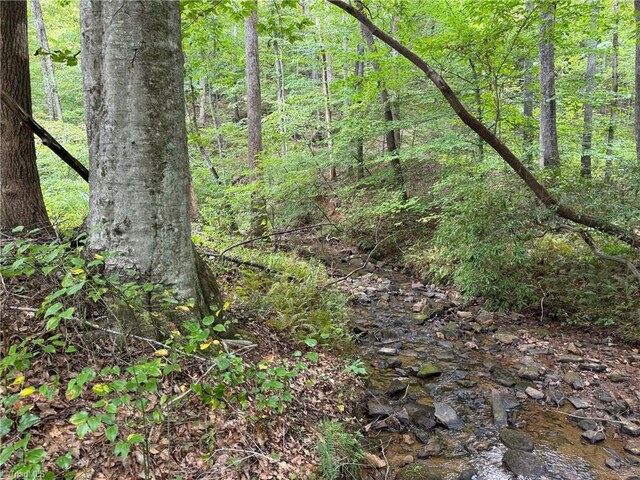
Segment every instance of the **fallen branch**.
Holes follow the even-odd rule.
[[[376,244],[373,248],[369,253],[363,265],[353,270],[346,275],[323,285],[323,288],[333,285],[346,280],[359,271],[363,270],[368,264],[372,255],[375,251],[379,245],[389,238],[395,234],[392,234],[387,236],[378,242]]]
[[[624,266],[635,276],[638,281],[640,281],[640,273],[634,263],[629,260],[619,256],[611,255],[605,253],[598,249],[589,233],[581,229],[566,225],[562,225],[556,228],[567,231],[578,235],[583,239],[594,255],[602,260],[618,264]]]
[[[640,250],[640,236],[608,222],[578,212],[567,206],[560,204],[556,198],[542,185],[508,147],[477,118],[468,111],[441,75],[415,53],[388,34],[382,31],[359,9],[340,0],[327,0],[353,17],[370,30],[375,36],[419,68],[438,89],[455,112],[459,118],[483,140],[490,145],[524,182],[539,200],[548,208],[561,217],[576,223],[613,236]]]
[[[6,106],[10,110],[20,119],[23,124],[42,140],[43,145],[47,146],[51,150],[86,181],[88,182],[89,176],[89,170],[72,155],[45,129],[39,124],[12,98],[4,92],[0,91],[0,99]]]
[[[274,236],[306,230],[323,226],[332,225],[334,224],[324,222],[308,226],[299,227],[292,229],[265,234],[260,236],[254,237],[248,239],[232,245],[228,247],[217,255],[222,256],[227,252],[233,249],[243,245]]]

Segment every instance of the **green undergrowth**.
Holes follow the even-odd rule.
[[[320,438],[317,445],[317,449],[320,457],[321,467],[324,480],[356,480],[360,478],[360,469],[364,453],[361,444],[361,436],[348,432],[342,424],[334,422],[324,422],[319,426]]]

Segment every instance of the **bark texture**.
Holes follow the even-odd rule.
[[[4,102],[0,103],[0,230],[8,230],[20,225],[30,228],[51,228],[44,203],[36,163],[35,143],[31,131],[23,126],[21,121]],[[27,37],[27,0],[0,1],[0,91],[12,98],[30,116],[32,110],[29,71],[29,53]]]
[[[106,267],[109,272],[126,273],[128,269],[134,269],[142,280],[160,283],[172,288],[181,299],[194,299],[199,314],[207,314],[211,304],[221,305],[217,286],[206,275],[191,240],[189,211],[190,179],[186,135],[179,3],[172,1],[139,2],[82,0],[80,4],[83,60],[82,65],[91,171],[90,180],[90,208],[86,223],[89,250],[115,252],[106,260]]]
[[[251,169],[256,168],[257,162],[257,158],[263,149],[261,123],[261,97],[260,74],[258,46],[258,37],[257,26],[258,22],[257,2],[250,16],[245,21],[245,50],[246,72],[247,94],[247,116],[248,138],[248,164]]]
[[[635,26],[635,88],[634,108],[635,120],[634,131],[635,129],[636,153],[636,160],[640,165],[640,0],[634,0]]]
[[[540,39],[539,47],[540,71],[539,75],[542,94],[540,113],[540,165],[544,167],[557,165],[560,161],[557,132],[556,113],[554,58],[555,54],[554,39],[555,11],[555,3],[551,0],[543,0],[540,6],[541,16]]]
[[[615,20],[614,21],[612,37],[612,47],[611,84],[612,100],[609,109],[609,124],[607,132],[606,164],[605,169],[605,176],[608,182],[611,180],[613,155],[613,145],[615,137],[615,130],[616,116],[618,104],[618,88],[619,84],[618,73],[618,60],[619,40],[618,35],[619,13],[619,4],[618,0],[614,0],[613,8]]]
[[[595,78],[597,57],[596,54],[597,41],[591,38],[587,43],[588,52],[585,76],[586,85],[585,94],[584,114],[582,144],[581,165],[581,176],[586,177],[591,177],[592,165],[592,145],[593,123],[593,97],[595,90]],[[591,31],[595,32],[597,22],[598,8],[594,7],[591,20]]]
[[[47,100],[48,113],[51,120],[63,120],[61,103],[58,92],[53,62],[49,55],[41,55],[40,58],[44,89]],[[39,47],[46,52],[50,52],[41,6],[40,0],[31,0],[33,21]]]

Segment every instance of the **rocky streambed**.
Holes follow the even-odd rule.
[[[357,315],[353,322],[360,356],[368,366],[367,401],[361,412],[369,453],[365,459],[370,478],[408,480],[464,479],[493,480],[520,478],[576,480],[615,479],[640,480],[640,354],[637,349],[616,346],[609,339],[549,324],[517,314],[497,314],[483,310],[478,303],[464,305],[445,292],[378,265],[369,266],[341,283],[351,296]],[[351,256],[332,266],[342,273],[362,264],[362,257]]]

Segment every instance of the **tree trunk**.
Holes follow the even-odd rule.
[[[323,47],[320,53],[320,57],[322,66],[321,72],[322,74],[322,90],[324,101],[324,109],[325,135],[327,143],[327,147],[329,151],[330,161],[333,157],[333,143],[331,131],[332,126],[331,95],[330,89],[331,73],[331,67],[329,63],[328,56]],[[334,181],[337,177],[336,166],[331,163],[329,171],[329,179]]]
[[[31,131],[24,127],[19,119],[4,103],[0,102],[0,198],[0,230],[8,230],[21,225],[29,229],[38,228],[51,229],[42,194],[36,162],[35,142]],[[27,5],[26,0],[18,1],[0,1],[0,90],[14,99],[22,109],[30,115],[32,111],[29,69],[29,52],[27,36]]]
[[[555,6],[554,0],[541,0],[541,20],[539,50],[540,60],[540,70],[539,74],[542,94],[540,113],[540,165],[544,167],[558,165],[560,160],[558,145],[556,114],[555,82],[554,61],[554,40]]]
[[[247,117],[248,139],[248,165],[250,169],[255,169],[257,165],[257,158],[263,149],[261,123],[261,95],[259,61],[258,38],[257,26],[258,22],[257,5],[256,1],[255,7],[250,16],[245,19],[245,49],[246,71],[247,97]]]
[[[40,56],[41,67],[43,79],[43,83],[47,100],[48,111],[50,120],[63,120],[62,109],[57,87],[53,62],[50,55],[45,54]],[[40,0],[31,0],[33,19],[36,34],[39,46],[45,52],[50,52],[41,6]]]
[[[523,149],[523,161],[526,165],[531,166],[533,162],[534,144],[534,137],[533,130],[534,126],[533,115],[533,111],[534,99],[531,87],[533,83],[533,73],[532,75],[533,64],[530,58],[525,58],[523,62],[522,98],[523,104],[523,125],[522,129]]]
[[[355,141],[355,152],[357,172],[357,178],[361,180],[364,176],[364,143],[362,135],[358,134]],[[357,55],[358,59],[355,64],[355,75],[357,78],[355,88],[356,92],[360,91],[363,75],[364,77],[364,61],[361,59],[364,54],[364,46],[358,43],[357,50]]]
[[[581,176],[587,178],[591,177],[592,165],[592,143],[593,121],[593,97],[595,90],[595,78],[597,55],[596,51],[597,43],[597,39],[590,39],[587,44],[588,51],[585,78],[586,82],[584,112],[584,118],[582,142],[581,167]],[[591,26],[591,32],[595,33],[597,24],[598,9],[596,5],[592,11]]]
[[[363,12],[340,0],[326,0],[330,3],[342,9],[358,20],[364,25],[376,36],[420,69],[425,75],[437,88],[459,118],[471,129],[482,137],[524,182],[540,202],[560,217],[573,222],[615,237],[639,250],[640,248],[640,235],[608,222],[579,212],[559,202],[533,175],[526,167],[505,144],[482,123],[469,112],[442,76],[415,53],[386,33],[380,30]]]
[[[222,156],[224,148],[224,139],[220,129],[221,127],[221,123],[219,113],[219,97],[218,93],[212,93],[210,90],[208,93],[208,102],[210,113],[214,123],[214,127],[216,132],[218,155]]]
[[[194,299],[197,314],[207,315],[211,305],[221,305],[216,283],[206,271],[192,244],[189,213],[190,179],[185,120],[184,85],[179,3],[171,0],[144,2],[82,0],[80,4],[83,60],[82,67],[89,152],[91,165],[89,213],[86,222],[89,250],[115,252],[105,260],[107,272],[129,275],[131,269],[137,272],[137,280],[167,285],[181,300]]]
[[[403,192],[403,196],[406,200],[406,194],[404,177],[401,164],[398,155],[399,146],[396,141],[399,137],[399,132],[396,132],[394,128],[390,128],[385,135],[385,140],[387,152],[391,155],[391,164],[394,171],[395,179],[397,185]],[[380,99],[383,106],[384,114],[384,120],[393,124],[394,116],[387,88],[382,84],[382,88],[380,94]],[[370,52],[375,54],[376,50],[373,36],[371,31],[363,25],[361,31]],[[372,61],[372,69],[378,74],[381,70],[380,66],[377,61]]]
[[[197,146],[202,158],[209,170],[213,179],[217,182],[219,181],[219,175],[202,141],[196,115],[196,95],[192,79],[190,76],[189,83],[191,93],[192,113],[190,124],[192,133],[195,134]],[[200,103],[202,101],[204,91],[200,91]],[[191,194],[194,199],[196,194]],[[188,113],[188,108],[186,108],[186,112]],[[203,107],[201,103],[199,107]]]
[[[474,98],[475,104],[476,116],[480,122],[484,121],[483,113],[484,112],[481,93],[480,76],[478,73],[474,63],[472,59],[469,59],[469,63],[472,71],[473,77],[474,87],[473,85],[474,93]],[[478,136],[477,139],[478,161],[482,162],[484,158],[484,142],[481,137]]]
[[[199,95],[199,104],[198,121],[200,125],[204,126],[206,122],[206,107],[207,89],[207,85],[206,76],[201,76],[199,83],[200,90]]]
[[[275,60],[276,98],[279,114],[279,132],[282,142],[281,154],[286,156],[287,150],[287,146],[286,135],[287,131],[286,127],[287,123],[285,108],[286,93],[285,92],[285,79],[284,68],[281,49],[277,40],[273,40],[273,45]]]
[[[635,65],[634,69],[635,87],[635,96],[634,103],[635,121],[634,125],[636,148],[636,161],[640,166],[640,0],[634,0],[635,26]]]
[[[611,102],[609,124],[607,134],[606,160],[605,171],[605,177],[607,181],[611,180],[612,171],[613,149],[613,145],[615,137],[615,129],[616,115],[618,100],[618,87],[619,83],[618,72],[618,58],[619,42],[618,35],[619,13],[619,0],[614,0],[613,6],[614,16],[614,21],[612,39],[612,54],[611,77],[611,89],[613,98]]]

